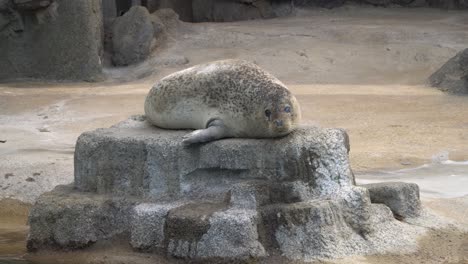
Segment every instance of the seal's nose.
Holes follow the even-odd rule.
[[[283,121],[278,119],[279,120],[275,120],[274,123],[275,123],[277,127],[279,127],[283,126]]]

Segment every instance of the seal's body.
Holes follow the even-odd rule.
[[[224,60],[195,66],[191,68],[174,73],[160,80],[150,91],[146,98],[145,105],[145,113],[150,123],[159,127],[169,129],[198,129],[184,137],[183,143],[188,144],[204,142],[229,137],[266,138],[284,136],[292,131],[298,124],[301,114],[297,100],[286,87],[276,78],[253,63],[240,60]]]

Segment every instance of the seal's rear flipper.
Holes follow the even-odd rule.
[[[216,140],[222,138],[228,137],[227,133],[226,128],[221,120],[216,119],[209,122],[206,129],[202,129],[196,130],[188,134],[183,137],[182,144],[187,146],[193,144],[198,143],[202,143]]]

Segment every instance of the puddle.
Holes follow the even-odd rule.
[[[33,263],[26,260],[19,258],[6,258],[0,257],[0,264],[31,264]]]
[[[30,264],[32,263],[26,260],[21,257],[26,253],[25,244],[25,238],[27,234],[27,228],[23,226],[17,227],[10,223],[0,223],[0,264]]]
[[[441,162],[423,165],[418,167],[398,170],[394,171],[381,171],[356,175],[357,184],[363,184],[394,181],[411,182],[418,184],[420,188],[421,197],[434,198],[453,198],[468,195],[468,161],[460,162],[447,160]]]

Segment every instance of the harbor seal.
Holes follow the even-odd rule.
[[[152,87],[146,98],[144,107],[147,120],[152,124],[158,127],[168,129],[197,129],[185,136],[181,142],[185,145],[206,142],[229,137],[258,138],[265,138],[280,137],[288,134],[297,127],[301,117],[300,107],[295,97],[282,82],[252,62],[241,60],[223,60],[195,66],[172,74],[162,79]]]

